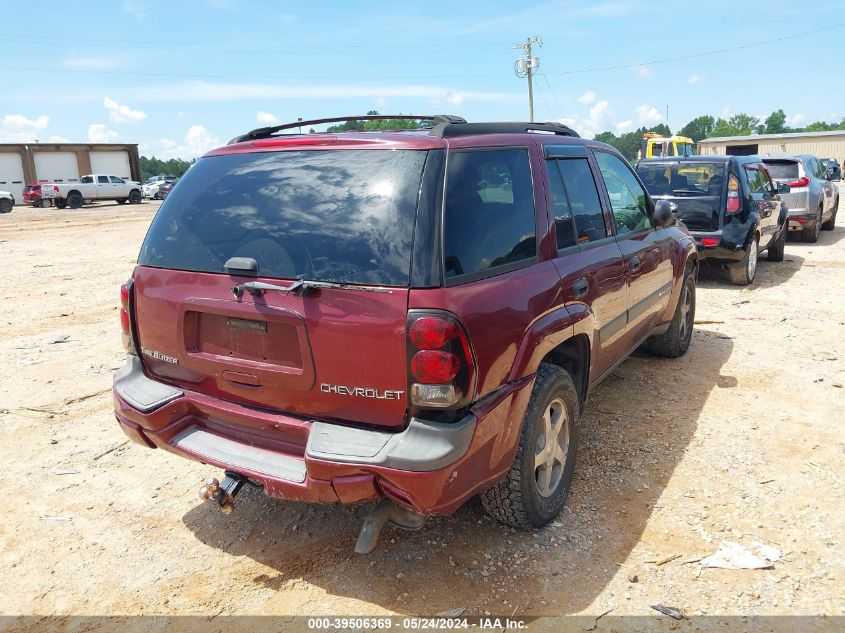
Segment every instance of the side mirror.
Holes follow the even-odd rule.
[[[675,221],[675,216],[672,209],[672,205],[669,201],[661,199],[655,203],[655,210],[653,216],[653,221],[655,226],[661,228],[671,226]]]
[[[777,183],[777,193],[780,194],[787,194],[790,192],[790,188],[789,184],[785,183]]]

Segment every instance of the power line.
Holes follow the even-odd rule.
[[[293,79],[372,79],[372,75],[364,76],[353,76],[348,74],[319,76],[312,73],[300,76],[288,75],[284,77],[256,76],[247,76],[236,74],[161,73],[137,71],[67,68],[22,67],[11,65],[0,65],[0,69],[9,71],[26,72],[81,73],[99,75],[140,76],[170,78],[178,77],[202,79],[235,79],[251,81],[257,80],[272,81],[283,81]],[[737,51],[790,40],[839,28],[845,26],[845,22],[830,26],[768,40],[730,47],[637,63],[580,69],[571,69],[546,73],[554,76],[591,73],[634,68],[644,66],[662,64]],[[391,76],[379,75],[379,79],[467,79],[502,78],[504,73],[493,73],[464,75],[445,77],[442,73],[437,75],[397,75]],[[271,49],[262,49],[255,52],[266,52]]]
[[[673,62],[736,51],[785,41],[834,29],[845,26],[845,23],[839,23],[834,25],[778,38],[752,43],[680,56],[637,63],[582,69],[576,69],[547,73],[551,75],[561,75],[598,72],[613,70],[627,69]]]

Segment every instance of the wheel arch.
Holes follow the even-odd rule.
[[[583,413],[588,391],[589,381],[591,347],[589,338],[584,332],[567,339],[549,351],[541,360],[540,364],[553,364],[567,371],[575,385],[579,398],[579,414]]]

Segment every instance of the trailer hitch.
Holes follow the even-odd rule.
[[[212,500],[216,502],[224,514],[231,514],[234,508],[234,498],[240,491],[244,484],[248,484],[255,487],[260,487],[260,485],[239,474],[228,471],[225,471],[225,477],[221,483],[215,478],[209,478],[199,491],[199,496],[201,500],[206,501]]]

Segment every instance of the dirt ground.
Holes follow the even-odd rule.
[[[126,442],[112,415],[111,375],[123,362],[118,314],[119,284],[128,277],[156,204],[103,205],[72,211],[19,208],[0,218],[0,437],[7,502],[0,528],[3,614],[432,614],[465,607],[467,614],[623,614],[655,615],[649,604],[673,605],[687,614],[844,614],[845,601],[845,227],[822,233],[818,245],[789,241],[784,263],[760,262],[757,283],[743,290],[717,276],[700,279],[696,330],[690,352],[678,361],[634,355],[591,395],[583,420],[576,476],[565,511],[549,528],[517,532],[487,519],[476,502],[451,517],[434,519],[419,533],[386,528],[377,551],[367,557],[353,555],[353,545],[367,507],[313,506],[270,500],[254,489],[241,494],[230,517],[197,499],[199,484],[217,469]],[[777,547],[783,556],[770,570],[702,569],[697,560],[715,551],[723,540],[748,546],[756,541]]]

